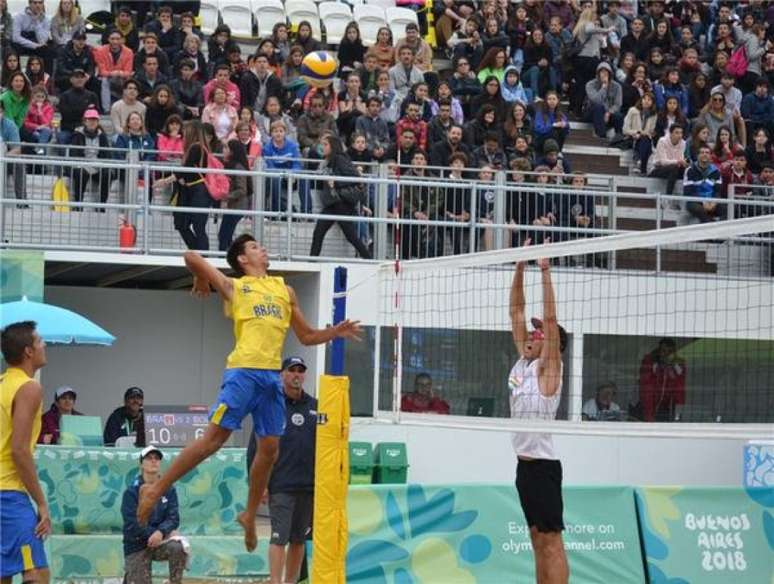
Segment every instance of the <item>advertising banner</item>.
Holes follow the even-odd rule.
[[[650,584],[727,584],[732,583],[771,584],[774,572],[774,520],[771,511],[774,506],[774,488],[679,488],[652,487],[636,489],[636,497]]]
[[[514,486],[465,484],[454,486],[388,485],[351,487],[349,494],[349,522],[350,544],[347,560],[347,583],[352,584],[507,584],[535,583],[534,564],[529,535]],[[644,578],[632,487],[570,487],[564,489],[565,546],[570,564],[571,584],[642,584]]]

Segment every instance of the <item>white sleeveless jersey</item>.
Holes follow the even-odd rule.
[[[529,361],[522,357],[513,367],[510,373],[508,381],[510,392],[510,403],[511,417],[521,419],[534,419],[551,420],[555,419],[561,396],[562,385],[560,380],[559,387],[554,395],[550,397],[542,395],[539,390],[538,371],[539,359]],[[554,460],[558,459],[554,450],[552,435],[547,433],[533,433],[521,432],[512,434],[512,444],[516,455],[530,458]]]

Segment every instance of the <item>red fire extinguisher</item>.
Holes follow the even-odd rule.
[[[134,226],[129,223],[126,217],[122,215],[120,218],[119,235],[119,248],[134,248],[136,241],[136,230]]]

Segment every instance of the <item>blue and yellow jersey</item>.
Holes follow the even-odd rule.
[[[12,410],[14,398],[21,387],[32,379],[21,369],[11,366],[0,378],[0,491],[18,491],[27,492],[18,474],[12,455],[11,447],[12,433]],[[34,451],[41,429],[42,408],[33,419],[30,440],[30,450]]]
[[[291,303],[288,289],[282,277],[263,276],[265,277],[246,276],[233,279],[233,299],[225,305],[226,315],[233,320],[235,343],[235,347],[227,359],[226,368],[245,368],[279,370],[281,366],[281,357],[291,317]]]

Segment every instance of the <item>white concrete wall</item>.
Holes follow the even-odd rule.
[[[743,475],[743,441],[565,436],[556,436],[555,441],[557,452],[562,461],[565,483],[576,485],[709,485],[740,486]],[[428,483],[493,482],[514,482],[516,460],[513,453],[509,433],[375,424],[368,419],[353,419],[350,436],[352,441],[385,442],[406,442],[410,467],[407,475],[410,482]]]
[[[45,407],[50,406],[56,386],[69,385],[78,391],[77,409],[87,414],[100,416],[105,420],[112,410],[122,404],[125,389],[134,385],[144,388],[146,405],[163,405],[199,403],[209,405],[217,395],[225,358],[234,345],[230,322],[222,313],[221,304],[215,294],[205,300],[193,299],[187,291],[162,291],[48,286],[45,290],[45,301],[74,310],[97,323],[117,337],[113,347],[48,346],[49,363],[41,374],[46,394]],[[296,291],[307,318],[316,326],[320,312],[318,306],[319,291],[317,274],[296,274],[285,277]],[[301,346],[293,334],[288,334],[284,354],[300,354],[314,370],[317,366],[318,354],[316,349]],[[241,443],[241,437],[235,437],[235,443]]]

